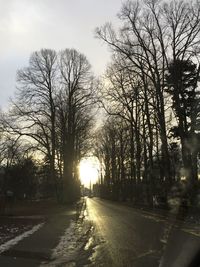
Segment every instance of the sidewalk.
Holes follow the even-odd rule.
[[[66,211],[55,214],[45,215],[45,221],[41,228],[34,233],[27,237],[23,239],[18,243],[10,248],[10,249],[3,252],[0,256],[0,266],[7,267],[29,267],[40,266],[40,263],[46,260],[50,259],[52,253],[52,249],[55,248],[65,230],[69,227],[71,220],[75,220],[77,216],[76,206],[69,206],[64,210]]]

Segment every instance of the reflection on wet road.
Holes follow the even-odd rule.
[[[179,242],[183,243],[191,245],[191,250],[194,251],[199,247],[199,238],[189,234],[179,229],[181,225],[175,227],[168,221],[159,216],[148,216],[148,214],[142,213],[130,207],[124,206],[117,203],[96,199],[87,199],[87,211],[89,219],[94,223],[94,237],[96,244],[95,251],[91,259],[94,266],[138,267],[154,267],[159,266],[161,257],[165,253],[167,256],[167,260],[162,261],[163,266],[176,266],[178,267],[187,266],[187,260],[185,260],[185,265],[174,265],[172,264],[181,252]],[[188,259],[190,255],[185,257]]]
[[[110,202],[93,199],[87,199],[87,203],[89,218],[94,222],[97,231],[97,235],[99,235],[103,242],[96,254],[96,261],[103,261],[109,267],[112,261],[112,266],[135,266],[153,266],[158,266],[158,261],[160,257],[160,251],[162,248],[162,244],[159,240],[163,233],[163,223],[154,221],[154,220],[143,217],[132,208],[111,203]]]

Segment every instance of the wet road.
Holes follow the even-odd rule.
[[[91,258],[92,266],[98,266],[135,267],[154,267],[158,266],[167,267],[194,267],[199,266],[199,259],[191,264],[193,257],[198,254],[200,247],[200,239],[197,228],[192,235],[192,228],[180,223],[174,223],[173,219],[166,219],[161,216],[155,215],[148,213],[141,212],[132,208],[115,203],[101,200],[93,198],[94,199],[87,199],[87,211],[89,220],[91,220],[94,226],[93,235],[94,250],[94,252]]]

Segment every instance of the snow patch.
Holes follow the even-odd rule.
[[[12,239],[1,245],[0,246],[0,254],[9,249],[13,246],[17,244],[20,241],[29,236],[41,228],[44,224],[45,223],[41,223],[36,225],[31,229],[32,230],[27,231],[20,235]]]
[[[42,267],[56,267],[60,266],[71,267],[77,266],[76,263],[77,259],[80,258],[80,252],[85,246],[89,238],[89,233],[91,229],[91,222],[86,219],[85,206],[83,206],[80,214],[79,217],[78,221],[71,221],[70,225],[65,231],[60,239],[59,243],[58,244],[55,249],[53,249],[51,260],[50,262],[44,262],[39,266]]]
[[[73,267],[77,265],[74,261],[75,257],[76,258],[78,247],[78,238],[80,237],[77,233],[77,223],[73,221],[71,221],[70,225],[65,231],[60,239],[60,240],[57,246],[53,249],[50,262],[44,262],[39,266],[42,267],[48,267],[63,266],[62,264],[67,267]]]
[[[60,241],[57,246],[53,251],[52,256],[53,260],[55,258],[64,257],[68,255],[69,253],[69,249],[72,249],[74,241],[76,241],[75,233],[75,225],[76,225],[74,221],[71,221],[70,225],[66,230],[60,240]]]

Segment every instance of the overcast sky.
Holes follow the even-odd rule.
[[[51,48],[56,50],[60,50],[66,48],[74,48],[85,54],[92,65],[96,75],[101,75],[109,60],[109,55],[108,48],[99,40],[94,38],[94,29],[98,26],[100,26],[109,21],[115,24],[118,20],[116,16],[120,10],[123,0],[0,0],[0,90],[0,107],[5,108],[7,105],[9,97],[14,95],[15,86],[16,70],[27,65],[30,54],[34,51],[44,48]]]

